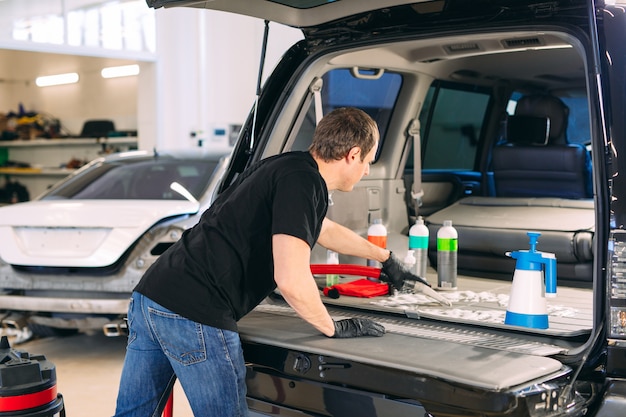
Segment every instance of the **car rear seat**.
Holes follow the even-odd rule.
[[[452,220],[459,234],[459,270],[472,274],[491,274],[495,276],[511,276],[516,264],[504,252],[529,248],[527,231],[541,232],[537,249],[546,252],[555,253],[557,260],[557,277],[564,280],[591,281],[593,260],[592,245],[594,229],[594,209],[592,197],[591,164],[588,151],[582,145],[568,144],[564,135],[567,123],[568,109],[559,99],[547,96],[529,96],[520,100],[515,116],[510,116],[507,126],[507,142],[494,148],[492,163],[496,193],[496,197],[467,197],[431,215],[426,219],[430,230],[430,261],[436,264],[436,232],[445,220]]]
[[[557,279],[577,281],[591,281],[593,264],[592,242],[594,233],[594,213],[593,200],[576,200],[556,198],[534,198],[468,197],[428,217],[427,221],[430,232],[429,256],[432,263],[436,265],[436,232],[443,224],[443,220],[452,220],[459,236],[458,266],[460,271],[473,275],[511,278],[516,262],[504,254],[509,251],[529,249],[529,239],[526,231],[540,231],[537,250],[556,254],[557,261]]]

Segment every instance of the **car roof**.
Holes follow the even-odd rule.
[[[151,151],[141,150],[116,153],[105,156],[103,159],[108,162],[132,160],[143,160],[158,157],[172,159],[170,158],[183,159],[198,159],[217,160],[229,154],[232,150],[209,150],[200,152],[194,149],[167,149],[169,150],[157,151],[158,150]]]
[[[424,0],[418,1],[412,0],[270,0],[215,0],[211,1],[185,0],[147,0],[148,5],[154,8],[183,6],[209,9],[229,12],[263,19],[294,27],[312,27],[357,14],[404,4],[435,2],[431,0]]]

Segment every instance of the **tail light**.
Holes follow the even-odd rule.
[[[609,242],[609,286],[608,290],[609,300],[609,318],[610,322],[609,331],[609,337],[614,338],[626,338],[626,233],[618,230],[613,230]]]

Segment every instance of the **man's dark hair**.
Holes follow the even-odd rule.
[[[318,124],[314,134],[312,143],[308,150],[315,156],[325,161],[339,160],[345,157],[351,148],[358,147],[361,149],[361,161],[368,154],[379,139],[379,132],[376,122],[366,113],[359,109],[351,107],[343,107],[334,110],[322,118]]]

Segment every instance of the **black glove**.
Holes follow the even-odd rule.
[[[392,284],[397,290],[401,290],[405,281],[411,280],[420,282],[430,287],[430,284],[425,279],[414,274],[407,270],[401,262],[390,252],[390,256],[382,265],[380,280]]]
[[[335,321],[334,320],[335,332],[332,338],[348,338],[366,336],[372,336],[381,337],[385,332],[385,328],[381,325],[369,319],[355,318],[351,318]]]

